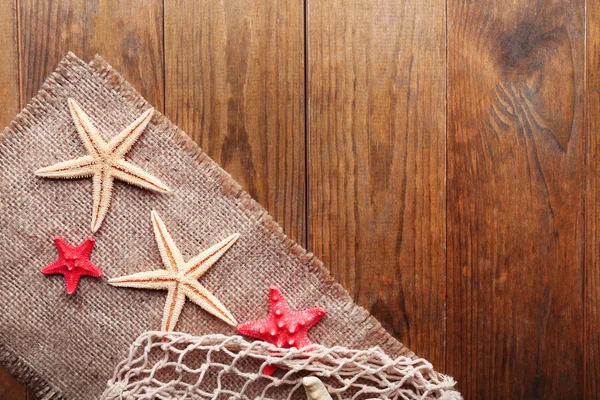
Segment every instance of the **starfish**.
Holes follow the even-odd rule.
[[[144,188],[164,193],[169,191],[168,187],[159,180],[135,165],[125,160],[124,156],[131,148],[143,132],[153,115],[154,109],[149,109],[120,133],[114,137],[107,143],[103,140],[99,132],[79,105],[72,99],[68,99],[68,103],[73,120],[88,155],[62,162],[34,171],[37,176],[49,178],[75,178],[92,177],[93,183],[93,207],[91,227],[92,232],[96,232],[101,225],[107,213],[110,203],[113,184],[115,179]]]
[[[164,309],[161,330],[168,332],[174,329],[187,298],[208,312],[229,324],[235,326],[237,322],[232,315],[215,296],[200,284],[198,280],[235,242],[240,237],[237,233],[212,246],[187,262],[184,262],[182,255],[168,232],[164,223],[156,212],[152,211],[151,216],[156,240],[165,269],[143,272],[111,279],[107,282],[114,286],[136,288],[164,290],[168,290],[167,300]]]
[[[326,313],[326,309],[318,307],[302,311],[294,311],[289,306],[281,291],[275,287],[271,287],[269,293],[269,300],[270,306],[267,318],[261,320],[245,322],[241,324],[237,327],[237,331],[244,335],[263,340],[281,348],[288,348],[295,347],[299,349],[305,347],[311,343],[307,335],[308,330],[318,322]],[[266,375],[270,375],[277,369],[273,366],[267,365],[263,371]]]
[[[66,282],[66,290],[69,295],[75,294],[80,278],[85,275],[100,278],[102,275],[102,271],[91,263],[90,258],[90,254],[96,240],[90,238],[86,239],[83,243],[78,246],[72,246],[59,237],[55,237],[54,242],[58,252],[58,259],[42,269],[41,273],[48,275],[55,274],[60,274],[64,275]]]

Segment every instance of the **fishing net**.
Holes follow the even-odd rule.
[[[452,378],[435,372],[431,364],[424,359],[401,356],[392,359],[377,347],[366,350],[354,350],[339,346],[329,348],[315,344],[301,350],[278,348],[266,342],[249,342],[239,336],[227,336],[219,334],[196,336],[182,333],[146,332],[133,343],[126,359],[119,364],[103,395],[104,399],[300,399],[306,398],[302,384],[302,377],[313,376],[321,379],[334,399],[462,399],[454,389],[455,383]],[[267,365],[277,366],[276,371],[271,377],[261,373]]]

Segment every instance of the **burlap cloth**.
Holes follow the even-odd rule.
[[[72,97],[78,102],[103,134],[116,134],[151,106],[99,56],[88,64],[68,53],[32,101],[0,135],[0,305],[0,360],[42,396],[75,399],[92,399],[100,396],[117,363],[124,357],[131,342],[143,331],[159,329],[167,292],[110,287],[105,280],[109,278],[163,267],[151,226],[150,210],[158,210],[186,259],[235,232],[242,234],[236,244],[201,278],[201,282],[219,298],[240,322],[264,317],[268,307],[267,294],[270,284],[280,287],[295,308],[326,307],[328,314],[309,334],[314,341],[329,346],[338,344],[353,348],[366,348],[378,345],[391,355],[413,355],[409,349],[389,335],[367,311],[355,304],[345,290],[332,280],[319,260],[286,237],[279,226],[242,188],[188,137],[165,117],[157,113],[127,158],[167,184],[173,191],[169,194],[158,194],[117,182],[108,216],[95,237],[97,242],[90,259],[105,272],[102,280],[83,278],[75,296],[66,295],[63,276],[43,276],[39,270],[57,257],[52,237],[58,235],[75,245],[90,237],[92,194],[91,179],[57,180],[38,178],[32,173],[39,168],[86,154],[69,113],[67,98]],[[176,329],[198,335],[212,333],[235,334],[234,329],[188,301]]]

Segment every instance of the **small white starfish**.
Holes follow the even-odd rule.
[[[91,226],[92,232],[96,232],[102,223],[109,208],[113,183],[115,179],[144,188],[165,193],[169,191],[168,187],[159,180],[123,158],[140,136],[152,117],[154,109],[149,109],[123,131],[114,137],[107,143],[103,140],[99,132],[78,104],[72,99],[68,99],[68,103],[75,126],[89,155],[58,163],[35,171],[36,176],[51,178],[72,178],[93,177],[93,210]]]
[[[237,233],[212,246],[187,262],[183,258],[174,241],[167,231],[164,223],[156,212],[152,211],[151,215],[156,239],[165,269],[143,272],[111,279],[107,282],[114,286],[149,289],[168,290],[168,294],[163,315],[161,330],[166,331],[172,331],[175,326],[187,297],[203,309],[233,326],[237,325],[236,320],[217,298],[199,283],[198,279],[232,246],[239,236]]]

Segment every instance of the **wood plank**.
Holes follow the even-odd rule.
[[[18,55],[17,32],[17,17],[16,0],[0,2],[0,14],[2,17],[0,20],[0,47],[2,50],[2,57],[0,57],[0,130],[7,126],[17,113],[19,109],[19,96]]]
[[[400,2],[363,0],[308,0],[309,127],[309,248],[325,261],[336,278],[354,294],[358,303],[371,311],[389,331],[418,354],[429,359],[438,368],[444,370],[445,234],[445,44],[444,0],[412,0]]]
[[[600,108],[600,0],[587,0],[587,82],[586,95],[587,127],[586,131],[587,145],[587,165],[586,200],[585,224],[586,228],[585,237],[586,246],[585,299],[585,399],[600,399],[600,231],[600,138],[598,134],[600,130],[600,119],[598,115]]]
[[[83,59],[88,60],[98,53],[110,63],[149,101],[159,110],[164,111],[163,22],[163,0],[142,0],[135,2],[135,7],[130,2],[115,0],[49,0],[45,1],[29,0],[20,0],[21,60],[23,81],[22,86],[22,103],[26,103],[34,96],[49,73],[53,71],[60,59],[70,50]]]
[[[448,291],[447,372],[455,377],[466,398],[531,399],[569,399],[583,397],[583,310],[582,303],[583,239],[584,101],[584,1],[550,0],[544,2],[491,0],[477,1],[448,0],[448,249]]]
[[[166,115],[197,141],[203,149],[248,190],[274,217],[293,240],[305,243],[305,148],[303,6],[299,1],[274,0],[260,1],[253,0],[215,1],[178,0],[167,2],[165,14],[166,90]]]
[[[2,57],[0,57],[0,130],[9,124],[19,111],[19,64],[18,41],[17,8],[17,1],[0,1],[0,14],[3,18],[0,19],[0,47],[2,50]],[[28,394],[27,388],[13,377],[9,373],[6,369],[0,367],[0,398],[7,400],[23,400],[27,398]]]

